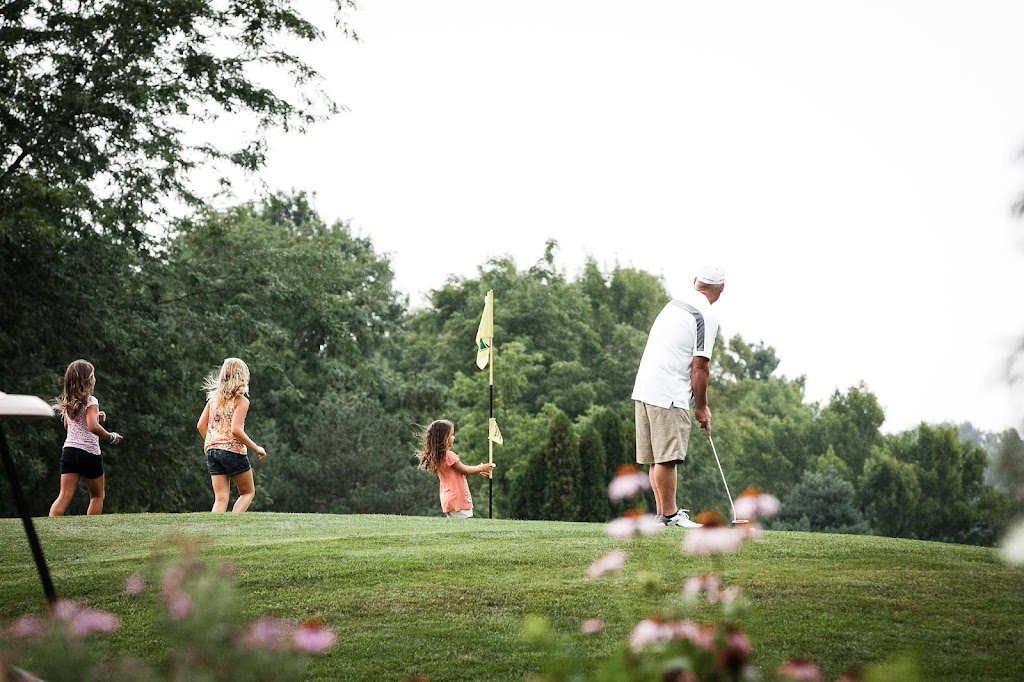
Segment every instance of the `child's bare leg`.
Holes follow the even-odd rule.
[[[215,496],[215,501],[212,510],[214,512],[226,512],[230,494],[230,478],[226,475],[212,475],[211,478],[213,489]]]
[[[105,498],[105,476],[101,476],[94,479],[86,479],[86,483],[90,496],[90,500],[87,513],[89,515],[98,515],[102,514],[104,498]]]
[[[232,509],[233,512],[245,512],[254,498],[255,490],[253,475],[251,469],[243,473],[233,476],[233,480],[238,491],[239,495]]]
[[[59,495],[53,503],[49,511],[49,517],[63,516],[73,497],[77,489],[81,476],[80,474],[67,473],[61,474]]]

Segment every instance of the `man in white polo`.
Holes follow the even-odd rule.
[[[657,518],[665,524],[690,528],[699,527],[676,502],[677,474],[675,466],[685,460],[691,427],[690,404],[694,405],[694,417],[710,437],[711,431],[711,415],[707,399],[709,364],[718,330],[718,320],[710,309],[724,291],[725,275],[723,268],[706,265],[694,280],[694,288],[668,303],[653,323],[637,374],[632,397],[635,402],[637,463],[650,465],[650,480],[656,503]]]

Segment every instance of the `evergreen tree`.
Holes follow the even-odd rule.
[[[596,429],[588,421],[580,426],[579,441],[579,455],[582,473],[580,488],[580,520],[590,522],[603,522],[609,519],[609,502],[607,493],[606,456],[603,443]]]
[[[779,530],[795,530],[851,534],[870,534],[870,527],[854,504],[855,496],[853,485],[844,479],[836,467],[827,467],[823,473],[805,472],[801,480],[783,502],[779,517],[771,523],[771,528]]]
[[[628,424],[612,409],[605,407],[599,407],[592,412],[589,421],[600,439],[605,453],[605,460],[606,466],[604,484],[606,492],[608,483],[612,480],[621,466],[628,464],[635,464],[635,438],[632,431],[627,431]],[[630,506],[625,502],[609,502],[609,515],[616,516],[621,514]]]
[[[580,517],[580,495],[582,474],[578,441],[572,424],[567,415],[559,409],[550,420],[545,446],[547,459],[544,486],[543,517],[548,520],[577,521]]]

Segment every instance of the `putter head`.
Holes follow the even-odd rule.
[[[739,524],[748,524],[750,520],[742,519],[733,519],[732,522],[734,525]]]

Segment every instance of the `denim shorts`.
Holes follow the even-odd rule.
[[[232,477],[246,472],[250,470],[251,466],[247,455],[237,453],[220,449],[212,448],[206,452],[208,471],[211,476],[218,475],[225,475]]]

